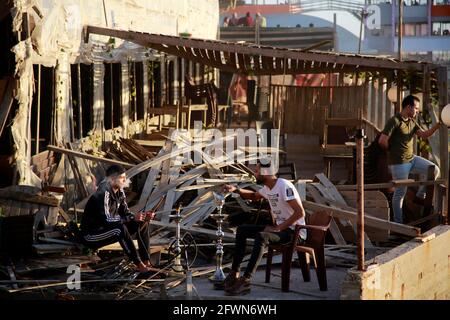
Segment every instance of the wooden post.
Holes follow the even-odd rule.
[[[358,129],[356,136],[356,142],[357,164],[357,243],[358,265],[358,271],[365,271],[364,244],[364,140],[365,136],[364,133],[364,129]]]
[[[445,125],[441,125],[439,129],[440,149],[440,162],[441,178],[445,180],[446,191],[445,192],[445,200],[443,204],[442,211],[442,218],[444,224],[448,224],[449,191],[449,159],[448,138],[449,136],[448,129]],[[442,109],[446,106],[448,102],[447,73],[447,67],[438,67],[437,72],[437,80],[439,96],[439,109],[442,113]]]
[[[403,0],[399,0],[399,11],[398,30],[398,58],[401,62],[402,60],[402,42],[403,32],[402,28],[403,22]]]

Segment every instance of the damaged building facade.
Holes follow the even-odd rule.
[[[0,7],[1,29],[6,36],[1,42],[2,66],[0,72],[0,95],[2,102],[2,130],[1,134],[2,172],[6,178],[2,183],[4,187],[13,184],[41,186],[41,177],[29,169],[32,164],[32,156],[44,151],[49,144],[62,145],[75,142],[79,150],[98,149],[115,136],[130,137],[143,132],[148,120],[148,108],[177,104],[184,93],[184,78],[188,72],[196,81],[202,82],[206,73],[203,66],[173,57],[116,38],[94,35],[89,43],[83,43],[83,25],[91,25],[170,35],[184,35],[207,39],[216,39],[219,10],[217,1],[212,0],[132,1],[87,1],[83,0],[63,1],[33,1],[3,1]],[[211,80],[215,77],[212,72],[206,76]]]

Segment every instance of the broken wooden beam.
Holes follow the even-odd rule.
[[[0,198],[25,202],[36,204],[41,204],[50,206],[54,207],[58,207],[60,203],[58,199],[52,196],[39,195],[35,195],[17,191],[9,190],[7,188],[3,189],[0,189]]]
[[[101,162],[109,164],[115,164],[120,165],[126,168],[131,168],[135,166],[135,165],[128,163],[120,161],[104,158],[77,151],[70,150],[52,145],[48,145],[47,148],[52,151],[81,158],[93,161]]]
[[[364,184],[364,190],[368,190],[385,189],[394,187],[407,186],[434,185],[438,185],[446,181],[442,179],[438,179],[433,181],[425,180],[416,181],[411,179],[407,179],[405,180],[398,180],[384,183],[368,184]],[[355,185],[336,185],[337,190],[342,191],[349,191],[356,190],[357,186]]]
[[[389,230],[397,233],[413,237],[419,236],[421,233],[421,229],[413,227],[372,217],[368,216],[365,216],[365,226],[369,226],[385,230]],[[332,213],[336,217],[351,220],[352,222],[356,222],[356,211],[345,210],[316,203],[308,201],[303,201],[303,205],[305,209],[316,211],[327,211]]]

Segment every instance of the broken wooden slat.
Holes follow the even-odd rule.
[[[30,203],[43,204],[51,206],[59,206],[60,201],[56,198],[51,196],[36,195],[24,193],[16,191],[8,190],[8,188],[3,188],[5,189],[0,189],[0,198],[9,199],[13,200],[26,202]]]
[[[130,168],[134,167],[134,165],[120,161],[94,156],[86,153],[80,152],[79,151],[69,150],[55,146],[51,145],[46,146],[50,150],[72,156],[77,157],[83,158],[89,160],[106,163],[109,164],[117,164],[122,166],[126,168]]]
[[[429,185],[438,185],[446,182],[444,179],[438,179],[433,181],[424,180],[416,181],[409,179],[405,180],[397,180],[397,182],[378,183],[374,184],[364,184],[364,190],[369,190],[386,189],[394,187],[408,186],[408,187],[412,186]],[[356,190],[357,186],[355,185],[336,185],[336,188],[340,191],[345,191]]]
[[[332,220],[331,218],[330,228],[330,232],[334,239],[336,243],[337,244],[341,245],[345,245],[346,243],[345,239],[340,231],[338,226],[333,218]],[[321,204],[325,204],[325,203],[319,193],[312,185],[308,184],[307,183],[306,188],[306,189],[310,194],[314,200],[316,202]],[[306,201],[302,201],[303,205],[307,202]],[[305,209],[307,208],[304,205]]]
[[[320,190],[324,195],[325,197],[330,199],[331,201],[334,197],[334,200],[338,203],[342,205],[347,206],[347,204],[345,200],[339,192],[331,182],[323,173],[316,174],[316,176],[326,189],[326,192],[324,193],[325,190],[321,189]],[[365,247],[371,247],[373,246],[370,240],[365,232],[363,236],[364,238]],[[345,220],[340,221],[344,227],[345,226],[349,224],[352,226],[355,236],[357,233],[356,226],[351,223],[345,223],[344,224]],[[316,187],[321,187],[321,185],[317,183]],[[326,196],[328,193],[330,196]]]
[[[414,237],[420,235],[420,229],[401,224],[380,219],[368,216],[365,216],[365,226],[369,226],[382,229],[387,230]],[[351,221],[356,222],[356,211],[344,210],[329,206],[308,201],[305,201],[303,204],[306,209],[319,211],[322,210],[332,212],[334,216],[341,218],[347,219]]]

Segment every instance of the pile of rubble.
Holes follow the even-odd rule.
[[[217,224],[212,215],[217,209],[215,194],[220,194],[224,184],[233,184],[257,191],[260,187],[255,182],[249,164],[261,157],[260,150],[236,146],[230,153],[226,146],[236,142],[236,134],[213,140],[213,136],[203,136],[195,140],[185,133],[179,133],[166,139],[162,148],[157,152],[150,151],[134,140],[121,139],[112,144],[106,154],[108,158],[60,147],[49,147],[52,151],[64,153],[61,162],[68,161],[72,170],[71,190],[68,185],[41,189],[19,186],[0,190],[0,202],[2,206],[2,250],[8,258],[3,264],[0,287],[10,293],[37,292],[44,294],[43,289],[50,290],[61,298],[67,298],[68,284],[81,286],[83,295],[91,292],[107,294],[116,299],[159,298],[170,296],[169,289],[174,289],[187,280],[185,274],[173,271],[175,232],[177,225],[172,218],[176,209],[181,215],[180,225],[183,248],[181,263],[194,276],[208,275],[215,271],[215,257],[217,237]],[[95,179],[91,169],[97,166],[97,171],[112,163],[122,164],[127,167],[127,177],[133,181],[133,189],[127,192],[127,199],[132,211],[153,210],[157,213],[155,220],[151,222],[151,252],[154,274],[146,279],[139,279],[131,265],[125,260],[119,246],[111,245],[92,253],[77,242],[76,227],[88,197],[95,189]],[[330,234],[335,244],[327,247],[326,255],[347,266],[356,262],[355,250],[356,200],[354,192],[340,191],[322,174],[317,174],[315,180],[297,180],[295,184],[308,214],[321,210],[329,212],[333,217]],[[389,204],[380,192],[369,193],[366,202],[367,209],[365,242],[367,250],[373,254],[387,249],[379,245],[387,242],[390,230],[411,238],[421,233],[419,229],[389,221]],[[268,204],[248,202],[239,197],[227,197],[223,210],[225,217],[223,240],[225,249],[224,268],[231,262],[234,238],[234,227],[244,222],[265,224],[271,221]],[[79,266],[80,277],[75,281],[69,281],[67,273],[71,266]],[[67,171],[67,166],[60,164],[55,176]],[[278,152],[280,150],[267,148],[262,151]],[[69,199],[79,199],[71,203]],[[75,292],[68,295],[74,298]]]

